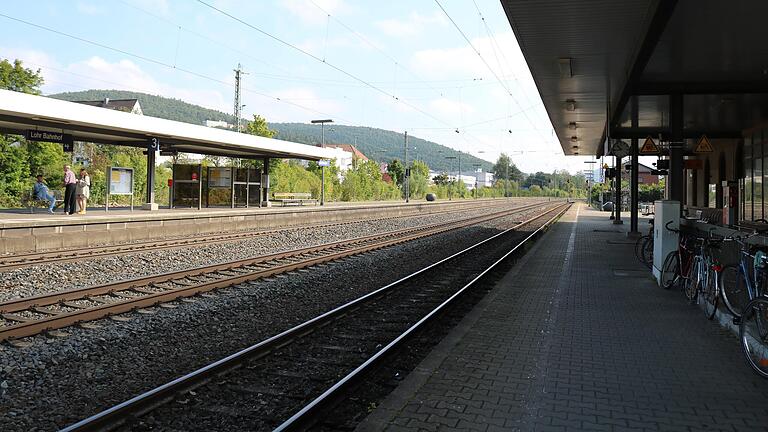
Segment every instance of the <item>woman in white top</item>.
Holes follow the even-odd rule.
[[[87,200],[90,194],[90,184],[91,186],[90,178],[84,167],[80,171],[80,175],[78,181],[77,180],[76,194],[79,210],[78,214],[85,214],[86,212]]]

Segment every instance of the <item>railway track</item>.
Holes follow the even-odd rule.
[[[175,238],[96,246],[80,249],[77,255],[72,254],[72,250],[57,250],[0,256],[0,272],[40,264],[70,262],[93,258],[122,255],[152,251],[182,248],[192,246],[203,246],[250,239],[303,228],[308,226],[294,226],[268,230],[254,230],[238,232],[221,233],[191,237]],[[341,222],[311,225],[315,228],[341,226],[351,224],[392,219],[397,217],[380,217]],[[429,215],[438,215],[452,212],[456,210],[444,210],[431,213]]]
[[[103,285],[53,292],[41,295],[10,300],[0,303],[0,341],[22,338],[67,327],[72,325],[157,305],[163,305],[178,299],[275,275],[285,273],[456,229],[523,212],[544,209],[549,205],[542,203],[534,203],[481,216],[455,221],[398,230],[241,260],[111,283]]]
[[[546,210],[515,227],[510,228],[399,280],[261,342],[63,429],[64,432],[104,430],[243,430],[305,430],[313,427],[335,403],[349,396],[350,390],[364,383],[368,373],[392,357],[402,345],[471,290],[483,277],[512,254],[525,246],[569,208],[569,204],[562,204]],[[529,235],[511,234],[520,227],[540,222],[546,221]],[[515,237],[526,237],[520,241],[510,241]]]

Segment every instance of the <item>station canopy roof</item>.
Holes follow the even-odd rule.
[[[151,138],[158,138],[162,150],[176,150],[182,152],[244,158],[254,158],[265,157],[316,160],[333,157],[333,150],[313,146],[208,127],[107,109],[87,105],[0,89],[0,132],[25,135],[28,130],[35,130],[71,134],[74,141],[81,141],[139,147],[146,148]]]
[[[607,124],[611,125],[610,138],[628,139],[669,134],[669,95],[678,94],[683,96],[683,137],[693,139],[705,133],[711,138],[739,138],[743,130],[768,120],[768,46],[765,42],[765,18],[768,14],[768,0],[721,1],[716,0],[502,0],[503,7],[523,53],[565,154],[603,155]],[[639,124],[631,128],[629,102],[632,96],[637,96]]]

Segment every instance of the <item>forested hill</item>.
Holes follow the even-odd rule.
[[[93,101],[108,98],[113,100],[120,99],[138,99],[144,115],[189,123],[200,125],[204,124],[205,120],[226,121],[230,124],[234,123],[234,115],[188,103],[181,100],[143,93],[119,90],[86,90],[77,92],[69,92],[50,95],[48,97],[70,101],[79,101],[86,100]]]
[[[206,120],[221,120],[234,124],[234,116],[226,113],[192,104],[176,99],[136,92],[117,90],[87,90],[85,91],[54,94],[48,97],[71,101],[80,100],[125,99],[138,99],[145,115],[200,125]],[[352,144],[371,159],[379,161],[388,161],[395,158],[404,159],[404,138],[402,133],[375,128],[334,124],[325,126],[325,137],[326,143]],[[457,170],[459,152],[442,145],[409,135],[409,160],[417,158],[426,162],[431,169],[438,171]],[[276,138],[306,144],[319,144],[321,140],[321,129],[319,125],[298,123],[270,123],[270,127],[278,132]],[[493,164],[465,153],[461,153],[462,171],[467,172],[471,170],[474,164],[479,164],[487,171],[491,171]],[[457,156],[456,160],[447,160],[445,156]],[[264,117],[269,121],[269,114],[264,112]]]

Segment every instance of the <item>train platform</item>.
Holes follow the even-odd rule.
[[[444,200],[432,202],[423,201],[359,202],[327,203],[323,206],[278,206],[255,208],[162,209],[158,211],[119,209],[107,212],[102,209],[89,209],[85,215],[66,215],[60,210],[54,214],[48,214],[43,208],[34,213],[19,209],[0,211],[0,254],[21,253],[148,240],[166,237],[198,235],[229,231],[267,229],[314,224],[343,222],[381,217],[404,217],[459,209],[489,207],[501,205],[501,199],[464,199],[449,201]],[[522,202],[528,198],[509,198]]]
[[[648,270],[634,258],[633,241],[627,237],[628,226],[612,225],[607,215],[577,203],[423,361],[358,427],[357,431],[508,431],[512,430],[561,431],[626,431],[765,430],[768,424],[768,382],[753,373],[742,356],[737,338],[715,322],[707,321],[699,308],[689,305],[678,290],[665,291],[656,286]]]

